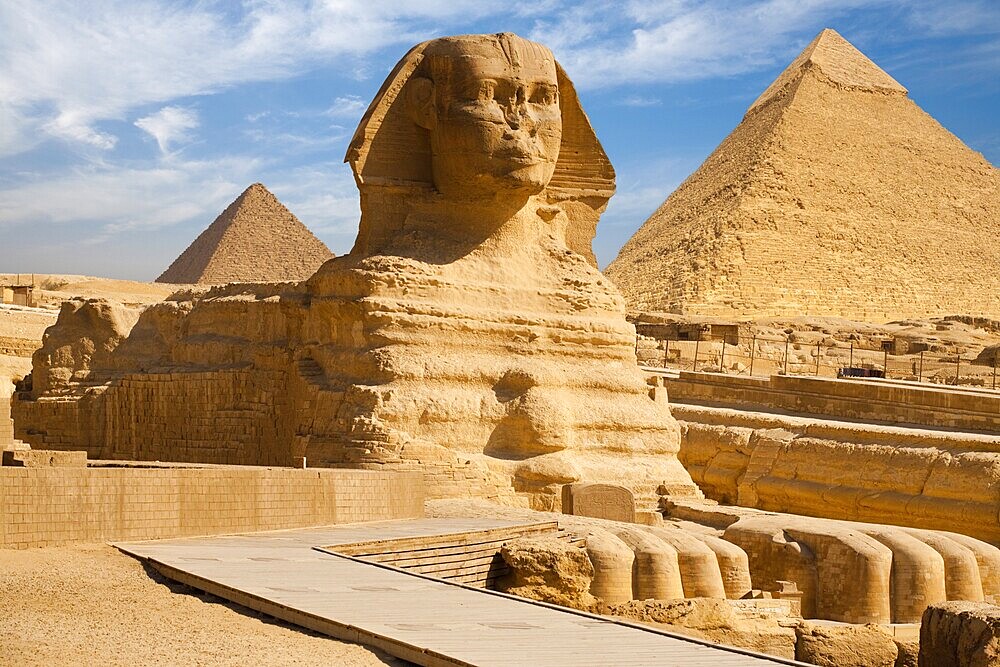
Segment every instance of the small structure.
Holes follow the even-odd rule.
[[[721,340],[730,345],[738,345],[742,328],[744,335],[749,336],[749,324],[713,318],[678,318],[644,313],[637,316],[632,316],[627,319],[635,325],[637,334],[660,340],[679,341],[716,341]]]
[[[32,307],[38,306],[35,300],[33,285],[13,284],[0,286],[0,303]]]
[[[562,510],[564,514],[590,517],[632,523],[636,522],[636,510],[634,495],[628,488],[616,485],[599,483],[574,483],[562,486]]]

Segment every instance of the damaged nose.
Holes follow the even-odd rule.
[[[517,86],[505,109],[505,120],[507,124],[511,129],[516,130],[520,128],[525,119],[526,91],[523,86]]]

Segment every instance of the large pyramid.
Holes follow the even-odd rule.
[[[832,315],[865,320],[878,320],[960,313],[1000,317],[1000,172],[908,99],[907,90],[834,31],[825,29],[750,107],[741,123],[629,240],[606,272],[626,297],[630,311],[732,316]]]
[[[308,278],[333,255],[263,184],[255,183],[249,187],[219,215],[171,265],[157,278],[156,282],[182,284],[223,284],[232,282],[247,283],[298,281]]]

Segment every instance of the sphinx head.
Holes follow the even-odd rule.
[[[595,262],[590,246],[599,216],[614,190],[614,172],[589,123],[568,77],[546,47],[507,33],[492,35],[469,35],[436,39],[415,46],[397,63],[361,120],[344,161],[350,163],[361,193],[362,222],[353,254],[373,254],[401,232],[415,206],[424,211],[455,202],[482,204],[484,213],[524,206],[532,196],[546,206],[561,208],[567,246]]]
[[[554,58],[547,48],[508,33],[498,35],[443,38],[429,43],[425,49],[423,66],[408,84],[406,103],[413,121],[428,132],[431,151],[431,166],[435,189],[447,198],[524,197],[541,193],[550,182],[557,162],[562,136],[562,121],[559,103],[559,85]]]

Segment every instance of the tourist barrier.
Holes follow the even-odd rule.
[[[732,337],[703,334],[696,340],[662,340],[639,335],[636,340],[636,354],[641,365],[670,369],[766,376],[775,374],[851,378],[881,378],[939,384],[972,386],[994,389],[1000,388],[1000,354],[985,358],[980,355],[927,351],[896,353],[892,348],[892,341],[887,340],[877,350],[870,343],[848,342],[825,343],[798,339],[794,336],[780,337],[752,336],[740,339],[735,345]]]

